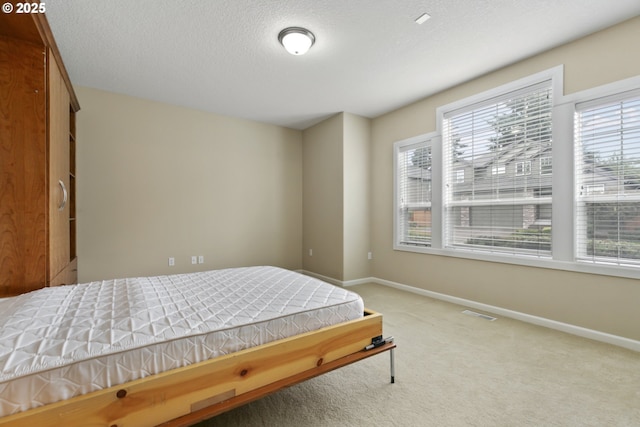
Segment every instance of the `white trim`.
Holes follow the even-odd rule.
[[[376,279],[372,277],[343,281],[333,278],[315,273],[307,270],[300,269],[295,271],[327,282],[333,284],[337,286],[346,287],[364,284],[368,283],[372,283],[376,281]]]
[[[557,321],[482,303],[414,287],[391,281],[372,277],[367,279],[365,283],[373,283],[398,289],[420,295],[475,309],[537,325],[560,331],[585,338],[614,345],[635,351],[640,353],[640,341],[627,338]]]
[[[563,94],[563,64],[437,108],[436,113],[437,131],[396,142],[394,146],[394,156],[397,150],[396,146],[432,139],[432,226],[431,246],[404,244],[398,242],[396,229],[398,225],[396,183],[394,182],[394,193],[393,246],[394,250],[479,260],[618,277],[640,279],[640,268],[629,265],[621,265],[585,262],[577,257],[575,218],[576,200],[574,167],[575,163],[574,122],[575,104],[611,97],[621,93],[631,93],[640,89],[640,75],[567,95]],[[441,140],[443,116],[446,112],[462,108],[466,105],[481,102],[485,99],[499,97],[501,93],[513,91],[551,80],[553,95],[553,136],[552,177],[553,181],[552,234],[552,251],[549,257],[536,258],[522,254],[508,254],[496,252],[472,251],[461,248],[443,248],[445,228],[443,223],[445,202],[443,193],[444,177],[443,167],[445,163]],[[394,180],[397,176],[397,172],[394,168]]]
[[[484,199],[462,200],[449,201],[449,206],[467,206],[471,207],[476,206],[496,206],[505,205],[509,206],[516,205],[529,205],[552,204],[552,197],[512,197],[514,198],[496,199]]]
[[[445,124],[452,116],[474,110],[478,107],[492,105],[503,100],[526,94],[538,89],[551,90],[552,94],[550,114],[554,116],[556,109],[556,96],[563,94],[563,66],[562,65],[531,75],[436,108],[436,117],[437,131],[441,136],[442,154],[438,162],[432,162],[442,167],[443,185],[443,192],[440,199],[433,198],[433,204],[441,203],[442,213],[455,206],[470,206],[474,203],[480,203],[490,205],[516,203],[512,198],[501,202],[494,199],[489,199],[478,202],[474,200],[456,201],[452,200],[450,181],[453,177],[451,168],[453,163],[447,153],[451,153],[451,146],[452,142],[447,134],[448,128]],[[448,255],[452,251],[468,251],[469,247],[454,242],[453,235],[454,223],[444,214],[439,223],[432,219],[432,230],[442,230],[443,236],[440,247],[432,243],[432,249],[441,250],[443,255]],[[489,260],[493,260],[495,254],[511,253],[515,259],[538,257],[542,259],[551,258],[554,253],[550,250],[541,250],[539,254],[516,248],[509,248],[509,250],[497,250],[482,246],[475,250],[482,257],[489,256]],[[491,175],[501,175],[507,173],[505,163],[497,163],[491,166]],[[400,247],[396,245],[393,249],[420,252],[427,248]],[[536,204],[534,197],[522,200],[526,204]],[[557,121],[552,119],[552,131],[556,134]],[[547,203],[550,198],[546,198],[536,203]],[[553,226],[551,227],[552,239],[555,230]]]
[[[640,87],[640,75],[633,77],[599,86],[571,94],[560,97],[559,96],[557,105],[568,103],[573,104],[578,104],[601,98],[607,97],[613,94],[617,94],[631,91]]]
[[[364,278],[346,281],[343,281],[343,287],[347,287],[369,283],[377,283],[377,279],[373,277],[367,277],[369,278]]]
[[[563,83],[564,65],[557,66],[525,77],[485,91],[445,105],[436,108],[436,116],[437,134],[442,136],[442,124],[444,115],[452,111],[458,110],[485,101],[489,99],[498,97],[506,93],[512,92],[547,81],[552,81],[553,101],[553,105],[557,105],[557,99],[562,97],[563,91]]]
[[[442,140],[441,136],[436,134],[432,138],[432,158],[440,160],[432,162],[432,182],[431,237],[431,246],[439,248],[443,246],[443,230],[442,226],[444,215],[443,193],[444,189],[443,160]],[[433,200],[437,201],[436,208],[439,203],[439,208],[433,210]]]
[[[400,228],[400,220],[399,211],[400,207],[398,201],[399,192],[398,159],[399,154],[414,148],[427,147],[431,148],[431,158],[434,159],[436,155],[440,155],[438,140],[435,139],[439,136],[435,132],[431,132],[395,142],[393,148],[393,241],[394,249],[399,249],[407,245],[400,242],[401,237]],[[428,207],[431,207],[435,198],[434,189],[440,191],[441,181],[437,175],[438,168],[434,168],[434,162],[432,162],[431,179],[432,177],[432,189],[431,200]],[[432,236],[431,241],[428,246],[418,245],[421,247],[427,247],[433,245],[434,220],[432,211]],[[435,240],[439,242],[437,235]]]
[[[573,218],[575,222],[573,241],[575,262],[595,266],[606,266],[605,268],[623,267],[627,271],[631,269],[640,270],[640,262],[636,260],[627,260],[623,258],[609,257],[596,257],[586,255],[586,224],[577,218],[583,214],[580,210],[586,202],[600,203],[624,201],[637,202],[640,198],[635,194],[627,194],[581,195],[578,188],[581,184],[580,170],[573,170],[574,195]],[[563,108],[571,110],[575,120],[579,119],[580,112],[589,109],[632,98],[637,98],[640,94],[640,75],[627,79],[584,90],[562,98]],[[579,135],[572,135],[575,160],[580,158],[582,151],[582,141],[577,141]],[[574,160],[574,166],[581,161]],[[636,278],[638,276],[628,276]]]
[[[526,160],[524,161],[519,161],[515,162],[515,176],[522,176],[531,175],[532,173],[532,164],[531,160]],[[521,170],[519,173],[518,171],[520,165],[521,166]]]
[[[575,102],[575,108],[576,112],[581,112],[595,108],[607,107],[640,96],[640,88],[634,88],[630,90],[625,90],[615,93],[611,92],[611,95],[592,98],[582,102]]]
[[[337,286],[341,286],[341,287],[345,286],[343,281],[326,276],[322,275],[312,272],[306,270],[300,269],[301,270],[296,270],[296,272],[319,279]],[[362,283],[366,283],[367,282],[362,282]],[[356,284],[360,284],[360,283],[356,283]]]
[[[490,262],[510,264],[528,267],[533,267],[601,275],[625,278],[640,279],[640,268],[629,267],[617,265],[610,265],[587,263],[579,261],[564,261],[556,259],[535,257],[522,254],[510,254],[495,252],[483,252],[467,250],[464,248],[445,248],[443,249],[431,247],[411,247],[407,244],[400,247],[394,247],[394,250],[460,258]]]
[[[342,281],[305,270],[296,270],[300,273],[323,280],[338,286],[347,287],[371,283],[377,284],[439,300],[466,307],[472,308],[501,316],[552,329],[589,339],[614,345],[638,352],[640,352],[640,341],[557,321],[507,309],[449,295],[423,289],[376,277],[370,277],[346,281]]]
[[[574,226],[574,193],[575,189],[574,176],[574,164],[575,166],[573,135],[573,106],[566,105],[555,106],[553,111],[554,121],[552,125],[553,135],[552,154],[551,158],[552,164],[552,172],[551,176],[553,197],[552,210],[552,255],[554,260],[569,263],[574,261],[574,237],[575,233]]]

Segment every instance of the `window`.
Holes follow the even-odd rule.
[[[576,255],[578,260],[588,262],[631,266],[640,264],[640,90],[577,104],[575,117],[577,205],[577,218]]]
[[[432,149],[430,142],[404,144],[397,144],[395,149],[396,187],[396,243],[402,245],[425,246],[431,246],[431,235],[432,217],[431,213],[432,195],[432,164],[433,160]]]
[[[530,175],[531,173],[531,161],[525,161],[523,162],[516,162],[515,166],[516,170],[515,172],[516,176]]]
[[[562,66],[552,69],[477,95],[437,108],[438,131],[397,142],[394,147],[394,249],[399,250],[626,277],[640,278],[640,76],[567,95],[562,95]]]
[[[492,168],[492,175],[505,174],[506,172],[506,166],[504,165],[493,165]]]
[[[552,172],[552,158],[550,157],[541,157],[540,162],[540,174],[543,175],[551,174]]]
[[[442,123],[445,179],[444,198],[444,244],[446,248],[517,255],[551,257],[551,226],[552,182],[550,177],[530,175],[532,160],[542,157],[551,158],[552,86],[550,80],[496,96],[444,113]],[[457,179],[456,171],[464,168],[474,170],[462,185]]]

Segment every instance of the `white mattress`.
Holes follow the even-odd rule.
[[[364,309],[362,300],[357,294],[304,275],[274,267],[247,267],[177,275],[123,279],[43,289],[15,297],[0,300],[0,417],[90,392],[290,336],[361,317]]]

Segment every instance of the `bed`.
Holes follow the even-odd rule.
[[[363,301],[357,294],[304,275],[276,267],[265,266],[228,269],[177,275],[121,279],[44,289],[0,301],[0,425],[105,426],[189,425],[309,378],[390,349],[393,380],[393,343],[382,340],[382,316],[364,308]]]

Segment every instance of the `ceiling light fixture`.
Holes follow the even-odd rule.
[[[278,36],[279,41],[288,52],[294,55],[304,55],[315,42],[315,38],[314,34],[305,28],[297,27],[289,27],[281,31]]]

